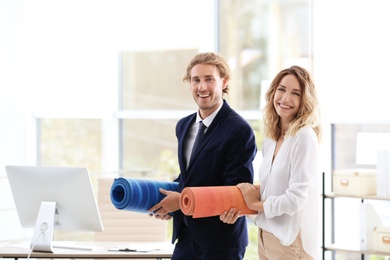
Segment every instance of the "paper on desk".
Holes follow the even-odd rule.
[[[30,243],[32,242],[28,241],[21,241],[23,242],[14,243],[10,243],[6,245],[10,247],[24,248],[29,249],[30,247]]]
[[[173,249],[173,245],[168,243],[130,243],[126,244],[119,244],[114,247],[116,248],[111,248],[110,251],[125,251],[132,252],[130,251],[137,252],[147,252],[161,250],[171,250]]]
[[[105,248],[100,246],[95,246],[87,245],[89,244],[84,245],[80,242],[81,243],[77,243],[73,241],[54,241],[52,245],[53,249],[53,251],[57,253],[62,252],[64,252],[72,250],[84,250],[89,251],[102,250]],[[23,242],[15,243],[8,243],[7,246],[10,247],[14,247],[26,249],[30,249],[31,245],[31,241],[21,241]],[[2,245],[0,243],[0,248],[6,244]]]
[[[53,242],[53,249],[54,247],[57,253],[57,250],[78,250],[91,251],[102,250],[105,248],[101,246],[96,246],[84,244],[81,242],[77,243],[73,241],[57,241]]]

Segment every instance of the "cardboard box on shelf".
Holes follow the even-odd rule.
[[[377,175],[376,169],[345,169],[341,170],[335,170],[333,173],[333,190],[334,194],[339,195],[364,196],[365,195],[376,195],[376,173]]]
[[[376,232],[376,236],[377,240],[376,245],[377,243],[377,252],[388,253],[390,253],[390,227],[378,227],[375,232]]]
[[[360,203],[360,208],[359,212],[360,218],[360,250],[376,250],[377,246],[376,231],[377,228],[383,226],[381,219],[372,205],[367,203]]]

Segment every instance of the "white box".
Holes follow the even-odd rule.
[[[390,197],[390,150],[379,150],[377,156],[377,196],[382,197]]]
[[[367,203],[360,203],[360,230],[360,250],[376,250],[377,246],[376,244],[377,240],[376,235],[377,237],[376,230],[377,228],[383,225],[381,220],[379,216],[372,205]]]
[[[372,195],[376,195],[376,169],[347,169],[343,170],[335,170],[333,173],[333,191],[335,195],[348,195],[355,196]]]
[[[379,252],[390,253],[390,227],[379,227],[376,229],[377,247],[376,251]]]

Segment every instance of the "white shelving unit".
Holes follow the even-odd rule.
[[[386,256],[390,257],[390,253],[376,251],[374,250],[361,250],[358,248],[350,248],[335,244],[334,241],[334,225],[337,220],[335,217],[334,201],[338,198],[350,198],[360,200],[362,204],[366,200],[375,200],[390,201],[390,197],[366,196],[358,196],[338,195],[331,193],[327,194],[325,190],[325,173],[323,173],[322,180],[322,210],[323,214],[322,219],[322,235],[323,233],[322,242],[322,247],[323,251],[322,254],[322,258],[325,259],[325,251],[340,252],[355,253],[361,255],[361,259],[365,259],[365,255],[377,255]],[[326,244],[326,235],[329,228],[331,230],[330,235],[332,238],[330,244]],[[330,227],[326,227],[326,220],[325,222],[327,216],[331,216],[331,223]],[[325,200],[331,200],[331,208],[327,209],[325,205]],[[333,259],[335,259],[335,255],[333,255]]]

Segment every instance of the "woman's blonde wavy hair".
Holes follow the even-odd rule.
[[[304,127],[311,127],[315,132],[319,141],[320,141],[322,132],[320,122],[320,113],[319,104],[315,87],[311,77],[307,70],[298,66],[293,66],[279,72],[273,80],[265,96],[266,98],[266,104],[263,113],[264,118],[265,134],[268,137],[276,140],[283,135],[281,125],[280,118],[275,109],[274,104],[274,99],[275,93],[283,77],[287,75],[294,75],[297,79],[301,88],[301,99],[299,111],[296,116],[292,121],[287,133],[284,134],[287,136],[295,136],[300,129]]]

